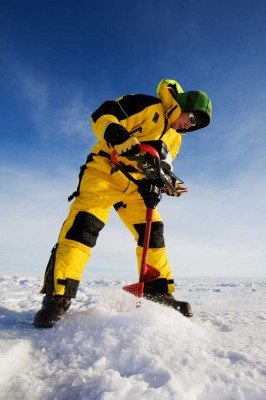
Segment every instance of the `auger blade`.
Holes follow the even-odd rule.
[[[144,273],[141,277],[139,283],[132,284],[124,286],[123,289],[124,290],[130,293],[139,298],[143,297],[144,287],[145,282],[148,282],[156,279],[160,276],[160,272],[152,266],[146,265],[144,269]]]
[[[142,283],[137,283],[124,286],[122,289],[131,294],[135,296],[140,298],[143,297],[144,287],[144,282],[140,282]]]

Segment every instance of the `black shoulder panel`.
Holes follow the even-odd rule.
[[[110,114],[115,116],[118,120],[125,119],[127,116],[123,111],[117,101],[105,101],[92,115],[92,119],[94,123],[102,116],[106,114]]]
[[[127,116],[128,117],[129,117],[140,112],[146,108],[155,104],[161,103],[160,99],[153,96],[146,95],[140,94],[136,94],[132,95],[127,95],[120,99],[118,102],[121,106]]]
[[[155,104],[161,103],[160,99],[152,96],[140,94],[134,94],[132,95],[127,95],[123,97],[117,101],[107,101],[102,104],[92,115],[92,119],[94,123],[102,116],[106,114],[110,114],[115,116],[118,120],[122,120],[140,112],[145,109],[145,108]]]

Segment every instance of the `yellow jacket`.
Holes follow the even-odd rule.
[[[94,147],[92,152],[97,155],[101,150],[110,155],[113,149],[108,146],[104,138],[104,132],[109,123],[114,123],[122,125],[130,134],[135,136],[140,142],[152,140],[162,140],[166,144],[172,159],[178,155],[182,140],[181,134],[170,127],[172,121],[178,118],[181,113],[181,108],[171,95],[167,86],[170,80],[164,80],[159,83],[158,90],[159,98],[147,95],[139,94],[127,95],[117,99],[116,101],[105,101],[92,115],[92,127],[94,132],[98,139],[98,143]],[[128,160],[123,157],[123,162],[128,165],[135,163]],[[171,81],[178,85],[179,90],[183,90],[175,81]]]

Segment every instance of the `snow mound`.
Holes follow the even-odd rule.
[[[121,290],[121,282],[99,281],[83,283],[70,311],[52,330],[37,330],[31,324],[34,314],[39,307],[41,298],[37,293],[41,280],[34,278],[2,275],[0,279],[2,287],[1,299],[0,384],[0,398],[7,400],[26,399],[57,400],[173,400],[261,400],[266,398],[265,373],[265,344],[263,335],[265,327],[265,313],[262,309],[262,294],[265,286],[262,282],[203,280],[182,279],[176,297],[191,301],[196,315],[188,320],[174,310],[143,300],[141,308],[136,309],[136,299]],[[238,302],[244,295],[246,300],[245,305]]]

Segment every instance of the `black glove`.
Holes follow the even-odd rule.
[[[117,152],[120,155],[130,157],[128,156],[133,156],[139,154],[139,143],[138,139],[131,135],[122,125],[114,123],[110,123],[107,127],[104,134],[104,138],[109,146],[112,146]]]

